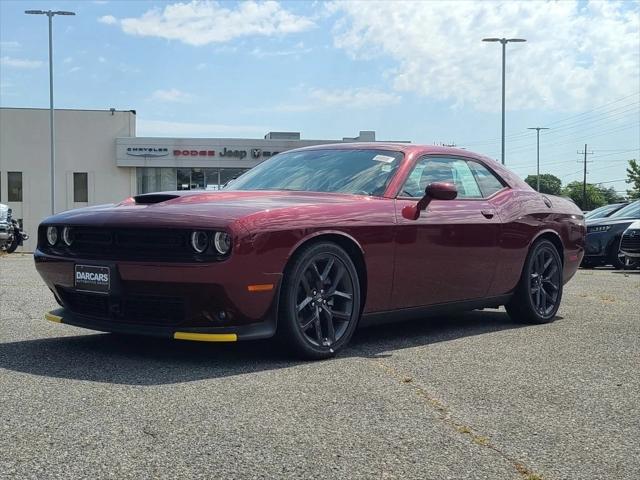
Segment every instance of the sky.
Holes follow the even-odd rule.
[[[624,193],[627,159],[640,159],[640,2],[550,1],[293,2],[139,1],[84,1],[0,0],[0,107],[48,107],[47,17],[23,14],[26,9],[72,10],[77,15],[54,17],[54,75],[56,108],[137,110],[137,136],[216,137],[262,138],[267,131],[299,131],[304,139],[341,139],[364,130],[376,130],[377,139],[451,144],[500,159],[501,44],[480,41],[486,37],[526,38],[527,42],[506,45],[506,164],[522,177],[536,172],[536,133],[528,127],[549,127],[540,134],[540,173],[553,173],[565,183],[582,179],[582,156],[578,154],[587,143],[590,182],[600,182]]]

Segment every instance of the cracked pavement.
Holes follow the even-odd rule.
[[[525,326],[512,322],[502,310],[488,310],[358,330],[349,349],[332,361],[308,363],[290,360],[271,343],[206,344],[140,338],[128,339],[44,321],[43,313],[57,305],[39,278],[29,255],[14,254],[0,259],[0,478],[132,478],[304,478],[513,479],[638,478],[640,471],[640,272],[627,274],[610,270],[582,270],[566,287],[559,320],[544,326]]]

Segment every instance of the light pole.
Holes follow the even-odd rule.
[[[537,191],[540,192],[540,147],[540,130],[547,130],[550,128],[544,127],[528,127],[528,129],[535,130],[537,131]]]
[[[55,137],[54,122],[53,80],[53,58],[52,35],[52,20],[55,15],[75,15],[75,13],[70,11],[32,10],[27,10],[24,14],[43,15],[47,15],[48,19],[49,49],[49,83],[50,105],[50,163],[51,215],[55,214],[55,154],[54,141]]]
[[[512,42],[525,42],[525,39],[515,38],[484,38],[482,42],[500,42],[502,46],[502,111],[501,156],[501,161],[504,166],[505,163],[505,74],[506,52],[506,44]]]

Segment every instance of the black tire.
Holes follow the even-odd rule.
[[[15,252],[15,251],[19,245],[19,241],[17,237],[14,236],[14,237],[11,244],[8,245],[6,249],[7,253],[11,253]]]
[[[508,313],[513,320],[525,323],[534,324],[548,323],[554,319],[561,302],[563,290],[562,271],[562,262],[559,254],[553,243],[548,240],[542,239],[535,242],[528,253],[520,280],[510,301],[505,307]]]
[[[625,265],[624,256],[621,256],[617,247],[619,244],[619,242],[615,242],[614,246],[612,246],[610,255],[609,256],[609,261],[608,263],[612,265],[616,270],[624,269]]]
[[[349,255],[338,245],[328,242],[310,244],[297,252],[285,271],[280,296],[277,336],[281,343],[299,357],[310,360],[326,359],[332,357],[348,343],[356,329],[360,313],[360,287],[357,270]]]

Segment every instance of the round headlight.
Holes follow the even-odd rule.
[[[205,252],[208,246],[208,236],[206,232],[200,231],[194,231],[191,235],[191,245],[194,251],[198,253],[202,253]]]
[[[70,227],[64,227],[62,231],[62,239],[64,243],[66,246],[70,246],[73,242],[73,238],[72,234],[71,229]]]
[[[220,254],[223,255],[227,254],[231,248],[231,239],[230,235],[224,232],[216,232],[213,240],[215,250]]]
[[[46,234],[47,240],[50,246],[54,246],[57,243],[58,239],[58,231],[57,227],[53,226],[49,226],[46,231]]]

